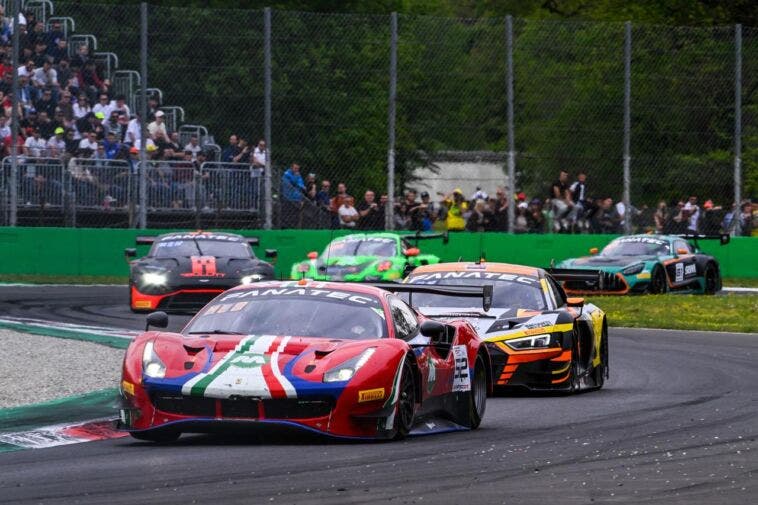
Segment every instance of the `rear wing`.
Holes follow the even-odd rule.
[[[727,245],[730,241],[731,236],[725,233],[723,234],[681,234],[673,235],[687,240],[693,240],[696,245],[698,240],[719,240],[721,245]]]
[[[409,293],[408,303],[412,306],[412,299],[413,293],[423,293],[457,297],[482,298],[482,307],[485,312],[491,308],[493,295],[493,285],[474,286],[472,285],[450,286],[429,285],[417,284],[383,283],[372,283],[373,286],[395,293]]]
[[[576,269],[554,268],[550,268],[545,271],[552,276],[556,280],[560,282],[571,281],[579,281],[591,283],[597,283],[598,289],[603,290],[605,286],[610,284],[610,280],[616,275],[601,270],[591,269]]]
[[[442,239],[443,244],[447,245],[449,241],[449,236],[448,232],[440,233],[423,233],[420,231],[418,231],[414,234],[402,235],[401,240],[405,243],[410,244],[412,240],[414,246],[418,246],[418,242],[421,240]]]
[[[157,237],[155,236],[137,236],[135,241],[137,245],[152,245],[156,241]],[[260,245],[260,239],[256,237],[244,237],[245,242],[252,246],[256,246]]]

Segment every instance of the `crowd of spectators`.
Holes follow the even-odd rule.
[[[750,235],[753,227],[754,206],[748,201],[727,211],[709,200],[700,205],[696,195],[669,205],[662,200],[654,211],[646,206],[626,208],[622,201],[616,201],[610,196],[592,197],[589,189],[587,172],[579,171],[572,182],[568,171],[560,171],[544,198],[536,196],[530,198],[522,191],[516,193],[513,233],[586,233],[621,234],[625,231],[626,220],[630,219],[633,232],[680,233],[701,233],[714,234],[725,232],[740,235]],[[325,227],[370,230],[385,230],[385,211],[388,198],[383,193],[377,202],[375,190],[366,190],[359,204],[348,192],[345,183],[339,182],[336,194],[331,194],[331,181],[324,179],[318,187],[315,173],[310,173],[304,180],[299,164],[292,164],[283,174],[281,184],[281,228],[321,228]],[[468,197],[459,187],[448,193],[437,193],[434,200],[427,191],[418,192],[412,188],[394,199],[393,226],[396,230],[509,231],[509,201],[506,187],[497,187],[493,196],[478,186],[476,191]]]
[[[3,158],[14,151],[20,155],[20,200],[29,204],[60,204],[63,178],[56,171],[61,165],[66,167],[77,204],[110,208],[126,205],[129,175],[135,173],[142,141],[142,118],[126,104],[126,96],[114,93],[110,81],[103,77],[90,47],[84,43],[71,52],[60,21],[52,20],[48,28],[30,12],[20,14],[18,20],[20,47],[19,68],[11,67],[13,18],[7,18],[0,4],[0,137],[3,141],[0,152]],[[158,97],[149,94],[145,149],[153,168],[146,172],[151,205],[163,207],[195,207],[200,197],[207,206],[214,192],[208,173],[201,172],[200,167],[207,158],[198,137],[193,135],[188,142],[181,142],[177,132],[168,130]],[[248,160],[244,151],[232,146],[225,152],[248,169],[250,163],[258,167],[262,156],[265,164],[265,144],[256,147]],[[11,129],[14,70],[18,76],[18,128],[14,133]],[[256,186],[247,175],[239,186],[252,194]],[[112,159],[122,162],[109,164]],[[251,197],[245,196],[247,206]]]

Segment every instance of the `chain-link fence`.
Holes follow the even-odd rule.
[[[15,89],[20,108],[18,143],[10,142],[10,104],[5,104],[7,136],[0,185],[3,224],[62,226],[425,229],[458,229],[548,233],[721,230],[750,233],[758,179],[758,29],[743,27],[693,28],[501,18],[477,19],[306,13],[270,10],[227,10],[130,5],[27,1],[24,8],[26,27],[19,27],[19,83],[3,76],[4,94]],[[65,153],[59,159],[33,156],[35,128]],[[45,80],[48,58],[57,74],[58,85]],[[5,37],[5,56],[12,55],[13,37]],[[4,18],[5,28],[12,28],[13,17]],[[5,12],[10,17],[15,2],[10,1]],[[146,107],[145,121],[135,116]],[[14,163],[12,145],[20,146]]]

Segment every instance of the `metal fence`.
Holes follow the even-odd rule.
[[[533,232],[623,232],[687,228],[697,207],[699,229],[750,232],[758,185],[758,29],[738,26],[698,28],[506,18],[453,19],[424,16],[321,14],[269,10],[224,10],[146,6],[146,24],[140,22],[140,5],[100,5],[58,2],[45,15],[65,18],[72,55],[81,44],[89,45],[101,72],[113,78],[112,94],[124,94],[133,114],[146,101],[150,124],[160,109],[175,151],[194,150],[197,141],[205,157],[191,175],[182,171],[182,161],[160,159],[169,143],[157,142],[157,151],[128,159],[127,179],[109,187],[49,176],[64,187],[36,183],[45,205],[23,196],[30,193],[23,160],[11,185],[11,168],[3,164],[2,201],[4,224],[62,224],[74,226],[200,226],[325,228],[351,225],[338,216],[345,194],[353,195],[358,212],[369,208],[365,195],[372,192],[387,226]],[[96,177],[100,181],[117,177],[115,165]],[[58,217],[51,191],[73,196],[59,201]],[[138,43],[141,32],[149,33],[143,47]],[[110,195],[110,211],[101,207]],[[138,188],[143,165],[143,191]],[[356,227],[369,224],[362,216]]]

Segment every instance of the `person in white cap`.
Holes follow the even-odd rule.
[[[155,114],[155,120],[148,125],[148,132],[150,137],[156,142],[162,142],[167,143],[169,140],[165,123],[164,122],[164,111],[158,110]]]

